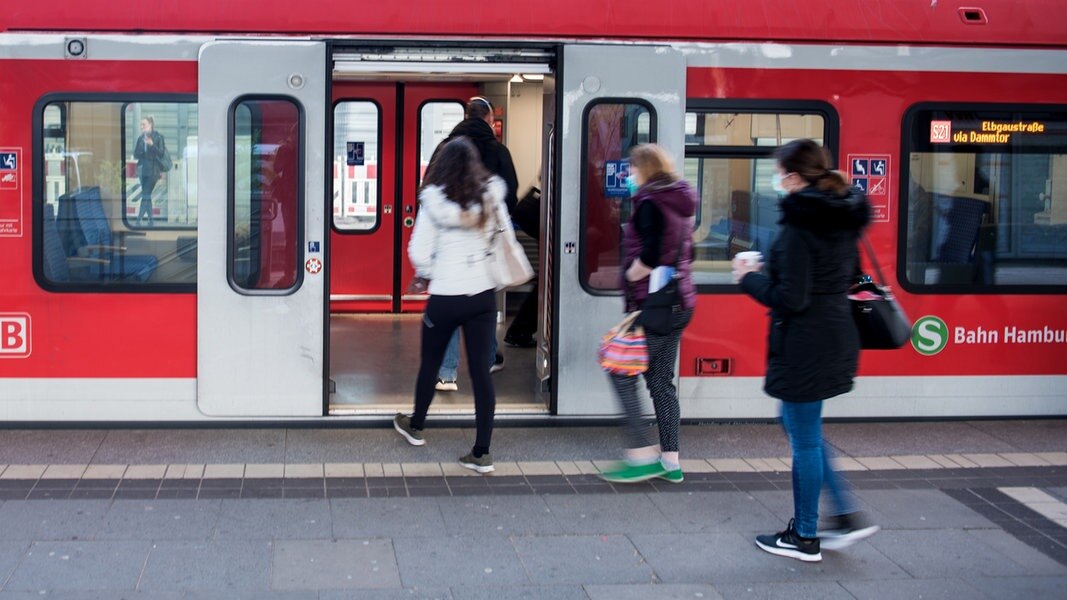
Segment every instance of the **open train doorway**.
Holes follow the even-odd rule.
[[[421,314],[427,297],[408,293],[407,287],[414,274],[405,252],[418,211],[417,191],[435,148],[464,118],[464,107],[472,96],[485,96],[493,105],[493,132],[511,153],[518,178],[517,194],[520,198],[541,185],[546,121],[551,122],[555,105],[553,82],[554,51],[536,48],[517,49],[357,47],[337,45],[332,50],[333,70],[330,131],[329,238],[326,269],[329,280],[328,373],[330,390],[326,411],[333,415],[381,415],[410,409],[420,357]],[[530,284],[498,293],[497,344],[503,367],[493,374],[498,414],[546,414],[550,408],[546,373],[538,367],[547,351],[540,330],[533,335],[534,345],[505,345],[505,333],[529,293],[538,307],[547,306],[543,286]],[[473,399],[465,354],[462,344],[454,388],[437,391],[431,412],[460,416],[473,414]],[[536,238],[517,232],[540,279],[544,277],[544,249]],[[539,313],[537,330],[544,324]]]

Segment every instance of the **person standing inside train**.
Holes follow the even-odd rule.
[[[474,96],[467,102],[465,109],[465,119],[457,124],[443,144],[459,136],[467,137],[477,149],[482,162],[490,173],[499,176],[506,185],[505,201],[509,214],[516,207],[518,181],[516,171],[509,150],[497,139],[493,129],[494,117],[493,107],[489,100],[482,96]],[[436,388],[441,391],[458,391],[457,377],[459,358],[459,335],[458,330],[450,341],[439,372]],[[490,370],[493,374],[504,368],[504,357],[497,352],[496,334],[495,327],[492,336],[492,348]],[[468,361],[471,356],[468,350]]]
[[[495,394],[489,367],[493,359],[492,342],[496,325],[495,285],[490,272],[488,259],[492,233],[508,218],[505,198],[508,190],[504,181],[486,170],[473,143],[462,135],[443,143],[431,161],[419,195],[420,209],[408,247],[408,255],[418,277],[428,281],[429,298],[422,321],[420,366],[416,382],[413,415],[396,414],[393,427],[412,445],[424,446],[423,428],[435,391],[435,379],[450,340],[461,326],[469,358],[468,366],[472,382],[476,414],[476,441],[470,453],[459,459],[460,464],[479,473],[489,473],[495,469],[489,452],[495,411]]]
[[[624,412],[624,424],[630,442],[624,460],[600,474],[603,479],[613,482],[636,482],[658,477],[678,484],[684,479],[679,460],[680,410],[674,379],[674,368],[682,333],[693,317],[696,295],[691,275],[692,244],[697,198],[693,187],[678,174],[668,153],[656,144],[642,144],[631,149],[629,158],[632,216],[623,233],[623,282],[626,312],[639,310],[649,293],[650,274],[658,266],[673,267],[678,280],[679,302],[672,313],[670,334],[659,335],[646,331],[649,363],[644,379],[653,401],[659,432],[659,445],[653,444],[648,439],[640,400],[637,395],[637,377],[613,374],[610,378]]]
[[[134,152],[141,189],[141,198],[137,221],[140,226],[147,214],[148,225],[152,227],[154,219],[152,195],[157,183],[163,176],[163,162],[166,155],[165,148],[165,141],[162,135],[154,129],[154,117],[146,116],[140,120],[141,133],[136,142]]]
[[[851,187],[840,173],[831,170],[827,151],[810,139],[798,139],[782,146],[775,153],[777,169],[771,185],[782,195],[779,233],[770,247],[766,273],[761,272],[762,263],[734,259],[734,277],[743,291],[771,310],[764,392],[781,401],[781,419],[792,449],[792,478],[794,514],[784,532],[756,537],[756,545],[770,553],[810,562],[821,561],[821,548],[841,549],[879,530],[866,522],[841,478],[833,471],[822,433],[823,401],[852,390],[860,346],[847,295],[858,270],[857,242],[870,218],[868,201],[862,193]],[[823,486],[828,489],[836,510],[828,530],[817,532],[819,500]]]

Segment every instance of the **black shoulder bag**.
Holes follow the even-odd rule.
[[[896,349],[904,345],[910,338],[912,325],[890,291],[884,284],[885,280],[868,238],[864,233],[862,242],[869,259],[878,277],[878,282],[874,281],[868,276],[864,276],[851,289],[848,296],[851,305],[853,318],[859,332],[862,349]]]
[[[637,320],[638,324],[645,328],[646,333],[652,333],[658,335],[669,335],[672,330],[672,316],[676,308],[682,304],[681,297],[678,285],[679,275],[679,265],[684,244],[684,236],[679,240],[679,246],[674,265],[674,273],[670,281],[655,292],[649,294],[642,306],[640,315]]]

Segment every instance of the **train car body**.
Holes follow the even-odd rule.
[[[290,3],[187,1],[176,6],[14,7],[0,27],[0,373],[0,420],[11,422],[189,422],[379,418],[409,404],[418,358],[418,314],[426,298],[405,293],[412,272],[404,252],[417,211],[417,187],[433,149],[462,117],[462,101],[478,93],[494,100],[497,135],[512,149],[523,190],[538,183],[543,191],[540,239],[525,241],[538,268],[538,347],[509,353],[509,378],[499,382],[501,415],[603,417],[618,412],[607,381],[594,360],[600,335],[621,317],[618,241],[630,207],[620,177],[629,147],[650,140],[666,146],[701,194],[694,243],[699,305],[682,343],[677,377],[684,419],[773,418],[776,404],[762,393],[767,312],[731,284],[729,261],[740,250],[766,250],[777,229],[777,198],[770,186],[773,147],[800,136],[817,139],[872,201],[874,220],[868,234],[884,277],[915,324],[910,344],[896,351],[864,351],[854,393],[827,405],[828,416],[870,418],[1067,415],[1067,18],[1054,1],[984,1],[971,6],[922,1],[720,3],[671,0],[653,6],[631,0],[577,6],[555,0],[475,11],[460,2],[325,3],[294,12]],[[469,398],[455,396],[434,409],[463,419],[472,412]]]

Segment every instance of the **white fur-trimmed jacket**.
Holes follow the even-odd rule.
[[[511,226],[504,199],[508,189],[502,179],[494,175],[489,179],[484,203],[495,210],[482,227],[478,225],[481,215],[481,206],[474,206],[466,211],[445,196],[443,188],[439,186],[427,186],[419,194],[420,208],[408,247],[408,256],[418,276],[431,280],[428,291],[431,295],[474,295],[496,287],[488,271],[487,256],[493,231],[501,223]]]

